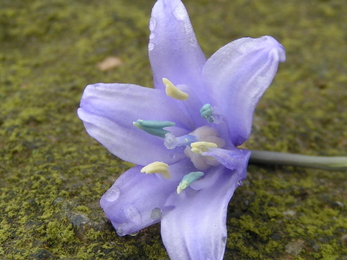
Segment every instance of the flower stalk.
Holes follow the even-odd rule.
[[[251,150],[251,155],[249,163],[256,164],[269,164],[278,165],[295,166],[313,168],[328,170],[339,171],[347,171],[347,157],[339,156],[312,156],[297,154],[276,152],[253,150]]]

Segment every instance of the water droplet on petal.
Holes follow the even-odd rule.
[[[243,180],[239,179],[241,180],[238,180],[237,184],[240,186],[244,185],[243,184]]]
[[[190,45],[193,46],[197,46],[197,42],[195,38],[191,37],[189,40]]]
[[[124,236],[124,233],[122,227],[117,227],[116,230],[117,235],[120,236]]]
[[[259,75],[261,76],[256,77],[256,80],[259,86],[263,86],[267,84],[268,82],[268,81],[267,77],[263,76]]]
[[[105,196],[105,199],[109,202],[113,202],[118,199],[119,195],[120,195],[120,191],[118,187],[116,186],[111,187],[107,192],[106,192],[104,196]]]
[[[155,29],[157,22],[155,19],[155,18],[152,17],[149,22],[149,29],[152,31]]]
[[[244,54],[245,53],[254,46],[257,42],[255,41],[250,41],[246,42],[239,47],[238,50],[241,54]]]
[[[139,211],[132,205],[129,206],[123,209],[126,218],[127,218],[135,224],[138,225],[141,223],[141,215]]]
[[[174,16],[179,20],[183,20],[187,18],[187,16],[188,16],[184,6],[182,5],[184,4],[179,4],[178,7],[175,8],[174,12]]]
[[[149,39],[153,39],[155,37],[155,33],[151,33],[149,36]]]
[[[160,219],[162,214],[160,209],[158,208],[156,208],[152,210],[151,215],[151,219],[154,221],[158,220],[159,219]]]
[[[169,132],[170,133],[166,133],[165,136],[164,140],[164,144],[167,149],[174,149],[177,145],[177,139],[173,134]]]
[[[219,124],[223,121],[223,117],[220,115],[214,114],[212,115],[213,119],[213,123],[215,124]]]
[[[154,44],[153,43],[149,43],[148,48],[149,51],[152,51],[154,48]]]

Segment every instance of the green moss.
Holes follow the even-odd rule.
[[[2,215],[0,230],[0,255],[8,259],[168,259],[160,238],[160,230],[158,225],[143,230],[135,237],[118,237],[104,215],[98,203],[101,196],[121,173],[132,165],[115,158],[94,140],[87,135],[76,113],[84,86],[96,82],[129,82],[151,87],[152,81],[147,54],[148,32],[147,25],[153,1],[122,0],[116,1],[76,1],[58,0],[8,1],[0,2],[0,151],[1,157],[0,208]],[[185,0],[200,44],[207,55],[234,39],[245,36],[257,37],[265,34],[275,36],[287,50],[287,62],[281,65],[275,80],[257,107],[251,137],[245,145],[249,148],[320,155],[346,155],[347,94],[346,87],[347,54],[345,49],[346,29],[345,2],[337,0],[323,1],[311,0],[305,1]],[[347,181],[345,173],[283,167],[266,167],[250,166],[248,178],[236,192],[228,208],[228,239],[225,259],[333,259],[347,257],[346,241],[347,225],[346,191]],[[118,56],[125,64],[110,71],[99,71],[95,65],[110,56]]]

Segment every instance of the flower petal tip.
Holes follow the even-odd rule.
[[[286,58],[285,51],[284,47],[274,38],[271,36],[264,36],[259,38],[259,39],[263,39],[263,40],[268,42],[268,46],[272,48],[272,49],[269,54],[270,55],[273,57],[277,57],[277,60],[280,62],[285,62]]]

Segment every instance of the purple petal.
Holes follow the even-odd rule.
[[[183,191],[179,194],[174,194],[170,196],[165,206],[173,209],[163,213],[163,218],[161,224],[161,232],[163,241],[171,260],[181,260],[202,259],[219,260],[223,259],[227,239],[226,220],[227,208],[229,201],[238,185],[238,174],[223,167],[216,167],[208,173],[218,175],[216,182],[212,185],[198,191],[188,188]]]
[[[144,228],[160,221],[162,209],[165,202],[171,193],[176,193],[176,189],[178,184],[185,173],[189,172],[192,165],[188,158],[168,167],[172,174],[172,178],[168,180],[164,177],[158,174],[147,174],[139,172],[143,166],[136,166],[130,169],[119,177],[114,184],[102,197],[100,203],[107,216],[117,231],[118,235],[123,236],[123,235],[135,233]]]
[[[205,57],[198,44],[186,10],[183,4],[180,0],[158,0],[153,8],[149,26],[151,31],[149,46],[149,56],[154,76],[154,87],[160,89],[165,87],[162,82],[162,78],[167,78],[176,85],[181,84],[189,84],[189,87],[196,87],[200,86],[199,82],[202,68],[206,60]]]
[[[182,113],[175,102],[175,101],[167,97],[163,91],[138,86],[129,84],[101,84],[90,85],[86,87],[81,102],[81,106],[78,110],[78,115],[83,122],[88,133],[106,147],[110,152],[124,160],[137,164],[144,165],[157,161],[161,161],[171,164],[181,159],[185,156],[179,148],[169,150],[164,146],[164,142],[162,138],[151,135],[133,126],[133,122],[139,119],[148,120],[159,120],[176,122],[177,127],[171,129],[185,133],[190,131],[185,129],[187,125],[191,124],[186,117],[181,117]]]
[[[231,170],[233,170],[247,167],[249,158],[251,154],[250,150],[238,149],[229,150],[217,148],[209,148],[207,152],[203,152],[202,155],[204,156],[208,156],[212,157],[220,163],[225,167]]]
[[[247,172],[246,170],[251,152],[247,150],[237,149],[230,150],[215,148],[211,148],[206,152],[201,153],[204,156],[209,156],[213,158],[225,167],[231,170],[237,170],[238,177],[238,181],[242,181],[246,178]],[[205,177],[192,183],[190,187],[194,189],[194,190],[198,190],[206,188],[212,185],[218,177],[217,175],[213,174],[207,174]]]
[[[260,98],[271,83],[274,77],[278,67],[278,63],[285,61],[285,52],[282,46],[273,38],[269,36],[265,36],[257,39],[247,38],[242,38],[232,42],[218,50],[205,64],[202,74],[206,84],[206,92],[210,93],[211,101],[211,105],[216,106],[219,111],[222,111],[224,120],[228,122],[230,138],[235,146],[242,144],[248,138],[251,131],[251,127],[254,109]]]

